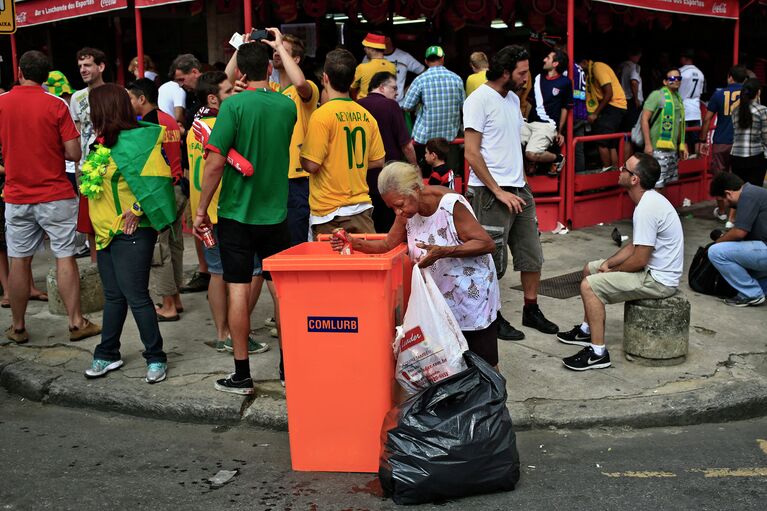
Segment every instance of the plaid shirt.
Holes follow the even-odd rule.
[[[448,70],[443,66],[433,66],[415,78],[406,95],[402,104],[403,110],[412,110],[420,103],[422,108],[415,122],[412,134],[416,143],[425,144],[429,139],[441,137],[451,141],[457,137],[461,124],[461,111],[465,96],[463,82],[458,75]]]
[[[731,155],[739,157],[749,157],[763,154],[767,145],[767,106],[751,103],[750,108],[752,115],[752,124],[750,128],[744,129],[739,126],[739,115],[740,106],[734,109],[732,115],[732,122],[734,133]]]

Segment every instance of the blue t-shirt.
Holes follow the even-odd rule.
[[[713,143],[718,144],[733,144],[733,127],[731,117],[732,112],[739,104],[742,84],[734,83],[724,88],[720,88],[715,91],[709,101],[707,106],[708,110],[717,115],[717,123],[713,138]]]
[[[573,92],[571,83],[568,77],[560,75],[553,79],[547,77],[542,75],[537,75],[534,81],[533,86],[528,98],[532,106],[528,119],[529,122],[548,122],[553,121],[558,127],[562,108],[572,108],[573,104]],[[542,97],[538,98],[539,90]],[[542,102],[542,109],[539,103]]]

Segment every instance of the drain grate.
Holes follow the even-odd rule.
[[[560,299],[567,299],[580,295],[580,285],[582,278],[582,270],[541,280],[538,293],[542,295]],[[522,285],[512,287],[513,289],[522,290]]]

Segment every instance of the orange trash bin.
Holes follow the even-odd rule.
[[[392,347],[396,325],[401,324],[409,288],[411,267],[406,245],[402,244],[387,253],[340,255],[326,242],[306,242],[263,260],[263,268],[272,274],[280,311],[292,468],[298,471],[377,472],[379,464],[380,432],[384,416],[392,406],[392,389],[394,366]]]

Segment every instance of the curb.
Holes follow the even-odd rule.
[[[191,385],[181,387],[183,398],[179,399],[179,392],[170,393],[162,390],[168,386],[137,385],[116,379],[86,380],[79,374],[5,356],[0,351],[0,385],[9,391],[31,400],[61,406],[92,409],[171,421],[227,425],[243,424],[281,431],[287,431],[287,407],[285,401],[263,393],[245,398],[233,396],[229,400],[218,394],[214,397],[200,396]],[[629,427],[634,428],[667,427],[748,419],[767,415],[767,382],[752,379],[709,383],[705,388],[670,394],[587,400],[529,400],[525,402],[509,401],[508,405],[516,430],[555,429],[582,429],[596,427]]]

